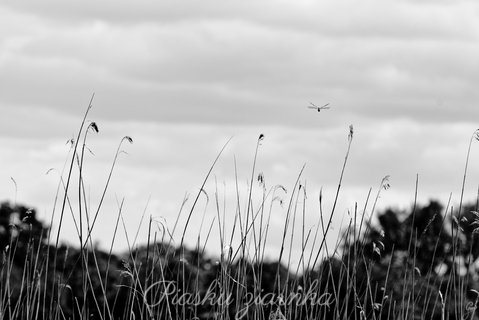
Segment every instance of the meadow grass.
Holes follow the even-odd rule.
[[[241,206],[239,187],[236,179],[237,200],[234,217],[228,217],[220,205],[218,192],[214,194],[216,217],[210,225],[205,240],[198,236],[195,248],[184,246],[187,229],[192,229],[191,218],[196,212],[199,198],[206,193],[204,187],[228,142],[223,147],[207,172],[190,210],[184,211],[184,202],[173,226],[161,224],[161,232],[154,230],[151,216],[148,222],[148,233],[142,247],[129,243],[126,255],[113,255],[113,245],[121,228],[125,230],[121,200],[115,220],[115,231],[108,251],[97,250],[91,235],[97,223],[123,143],[134,141],[126,135],[119,144],[98,204],[94,210],[88,202],[84,182],[84,158],[89,134],[99,131],[97,123],[85,121],[91,108],[91,100],[76,136],[71,142],[71,152],[62,172],[55,199],[50,225],[58,219],[59,223],[55,235],[51,230],[29,222],[28,213],[2,233],[8,235],[8,244],[3,248],[0,281],[0,319],[321,319],[477,319],[476,305],[479,295],[474,286],[478,272],[462,271],[474,264],[475,236],[464,231],[464,225],[475,227],[477,219],[462,220],[464,186],[472,143],[479,138],[477,130],[471,138],[466,159],[461,196],[458,211],[448,204],[443,211],[435,210],[420,227],[417,218],[421,213],[415,202],[409,219],[401,221],[403,227],[384,231],[371,223],[381,191],[389,188],[388,176],[381,181],[370,211],[366,209],[370,201],[371,189],[362,209],[355,206],[346,227],[331,248],[326,239],[331,230],[354,135],[353,126],[349,128],[344,158],[330,212],[324,211],[322,190],[319,195],[319,213],[316,227],[310,228],[305,225],[306,190],[301,181],[303,169],[299,173],[286,201],[277,194],[286,190],[281,185],[267,189],[264,176],[256,171],[257,149],[265,136],[259,135],[247,192],[246,206]],[[267,261],[266,255],[274,204],[284,200],[286,213],[283,223],[278,261]],[[63,220],[68,213],[73,217],[79,244],[76,248],[59,243]],[[301,243],[302,252],[298,263],[292,263],[291,252],[294,241]],[[211,256],[206,253],[207,241],[217,241],[220,250]],[[424,253],[431,254],[430,265],[421,263]],[[212,228],[218,228],[219,239],[210,240]],[[259,184],[260,202],[254,196],[254,183]],[[226,231],[226,220],[233,221],[231,233]],[[405,240],[401,243],[393,240],[394,232]],[[442,272],[438,266],[448,265],[448,272]],[[186,217],[186,223],[181,227],[179,217]]]

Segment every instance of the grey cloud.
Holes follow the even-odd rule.
[[[270,17],[261,11],[255,13],[246,7],[236,10],[220,6],[211,11],[243,15],[245,19],[235,19],[227,15],[222,19],[186,10],[185,18],[174,21],[140,23],[133,25],[111,24],[109,20],[76,24],[69,23],[60,28],[50,21],[34,20],[41,25],[40,31],[27,30],[20,36],[3,35],[3,57],[0,61],[0,100],[4,106],[41,106],[70,114],[82,109],[93,91],[97,91],[98,115],[104,118],[169,122],[189,122],[245,124],[264,123],[294,126],[315,126],[319,119],[305,108],[309,100],[317,103],[330,102],[334,108],[327,113],[329,125],[358,121],[366,117],[373,121],[394,117],[412,118],[418,121],[459,121],[479,116],[479,109],[472,105],[479,97],[474,84],[478,82],[477,61],[479,46],[473,37],[474,22],[469,18],[462,20],[456,14],[465,10],[462,5],[449,7],[402,4],[398,13],[372,18],[368,14],[385,10],[385,4],[375,9],[367,7],[344,16],[345,3],[325,9],[329,16],[316,21],[306,7],[296,6],[282,26],[279,19],[288,13],[278,9]],[[327,29],[320,24],[331,25],[356,33],[357,37],[332,36],[317,30]],[[438,33],[425,38],[402,37],[415,32],[402,26],[406,23]],[[456,31],[464,31],[465,37],[449,38],[445,31],[456,22]],[[421,21],[427,8],[433,10],[433,19]],[[385,38],[374,36],[375,29],[391,33]],[[129,9],[122,2],[108,14]],[[173,17],[175,6],[160,8]],[[65,5],[51,1],[60,10],[68,10]],[[103,10],[94,5],[84,6],[90,10]],[[22,10],[44,10],[34,6]]]
[[[151,192],[154,213],[176,217],[185,188],[194,192],[223,143],[232,135],[236,135],[215,171],[219,182],[226,181],[234,194],[233,157],[237,157],[242,185],[248,179],[257,135],[266,134],[258,160],[258,170],[264,171],[268,184],[281,183],[291,187],[303,163],[307,162],[306,179],[313,193],[323,185],[330,196],[334,192],[347,144],[348,124],[355,125],[355,137],[341,195],[346,207],[364,199],[370,186],[376,187],[384,175],[391,174],[391,196],[413,199],[415,174],[420,173],[420,198],[458,190],[468,141],[479,115],[478,100],[478,22],[475,2],[441,2],[371,1],[359,3],[355,1],[325,2],[312,7],[300,2],[279,5],[277,1],[231,3],[202,1],[199,5],[148,1],[107,3],[46,1],[39,3],[19,0],[0,5],[3,26],[0,32],[0,137],[4,143],[5,163],[1,170],[2,184],[11,187],[9,177],[13,175],[23,184],[22,195],[28,202],[48,208],[52,205],[44,180],[34,179],[29,183],[33,170],[45,179],[44,172],[53,165],[60,168],[68,150],[64,144],[76,131],[91,95],[95,91],[96,95],[89,119],[99,122],[100,134],[88,141],[96,155],[88,158],[89,182],[94,182],[106,175],[118,142],[125,135],[131,135],[136,142],[125,150],[130,154],[118,162],[108,212],[116,212],[116,191],[126,195],[137,212]],[[305,108],[310,101],[318,104],[330,102],[332,109],[319,113]],[[479,172],[471,165],[467,191],[469,195],[477,191],[473,183]],[[130,214],[128,225],[136,224],[138,215]]]
[[[452,3],[443,2],[377,1],[370,1],[366,3],[358,3],[354,1],[344,1],[309,3],[292,3],[272,1],[243,1],[239,2],[205,1],[198,3],[179,4],[175,1],[156,1],[146,0],[136,1],[134,5],[125,1],[116,1],[113,6],[108,2],[85,1],[80,3],[71,3],[55,0],[44,1],[40,4],[22,0],[2,4],[18,12],[27,12],[51,20],[70,24],[75,21],[79,23],[87,21],[103,21],[116,24],[155,23],[166,23],[178,21],[205,20],[243,20],[270,25],[276,28],[296,28],[310,32],[319,32],[336,36],[383,37],[431,38],[440,37],[467,37],[477,35],[477,31],[469,25],[476,19],[474,11],[478,5],[473,1],[464,1]]]

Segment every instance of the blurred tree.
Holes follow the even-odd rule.
[[[336,272],[330,271],[339,301],[361,301],[361,310],[367,318],[389,318],[392,312],[394,319],[406,317],[408,308],[411,316],[426,319],[441,319],[443,303],[446,316],[450,319],[462,319],[468,311],[468,319],[476,319],[476,314],[469,312],[477,296],[469,291],[477,288],[471,279],[477,279],[477,271],[468,271],[479,255],[478,240],[473,228],[479,226],[471,221],[479,221],[479,214],[474,213],[470,207],[465,206],[465,212],[451,221],[447,219],[441,204],[436,201],[430,201],[427,205],[414,207],[408,212],[400,212],[388,209],[378,215],[378,225],[367,225],[365,234],[345,244],[343,248],[342,264],[338,264]],[[351,313],[358,317],[357,310]],[[349,306],[350,311],[358,308]],[[349,289],[341,290],[345,286]]]
[[[7,290],[2,292],[2,296],[4,300],[0,303],[0,313],[6,305],[10,314],[13,311],[11,306],[15,306],[21,298],[31,294],[33,289],[41,277],[41,267],[44,260],[43,251],[45,238],[49,229],[45,226],[37,219],[35,210],[22,205],[12,205],[8,202],[2,202],[0,205],[0,251],[1,256],[0,265],[0,288]]]
[[[45,226],[42,222],[37,219],[35,210],[22,205],[12,205],[8,202],[2,202],[0,205],[0,249],[5,250],[9,245],[9,250],[13,251],[15,248],[20,255],[25,254],[28,245],[34,245],[36,248],[46,238],[49,228]]]

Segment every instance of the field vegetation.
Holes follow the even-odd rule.
[[[305,201],[304,188],[299,178],[284,201],[287,213],[284,221],[281,248],[276,262],[265,259],[266,243],[276,190],[265,189],[263,175],[252,169],[246,207],[236,207],[233,232],[225,233],[225,216],[218,207],[216,223],[210,228],[218,228],[221,252],[205,252],[206,239],[193,247],[185,246],[185,235],[196,208],[180,213],[186,216],[186,225],[163,226],[163,232],[158,233],[150,226],[144,245],[128,248],[124,254],[113,254],[111,250],[99,250],[90,235],[95,228],[116,162],[124,144],[134,142],[128,135],[121,141],[98,207],[93,211],[86,202],[85,187],[82,175],[88,135],[99,131],[96,123],[86,121],[90,105],[81,124],[77,138],[71,141],[71,156],[61,179],[56,197],[57,209],[49,223],[38,221],[35,209],[13,203],[5,202],[0,205],[0,319],[308,319],[479,319],[477,304],[479,297],[479,212],[478,203],[463,203],[464,186],[457,207],[433,201],[424,205],[414,203],[409,210],[401,211],[390,209],[375,213],[376,203],[381,193],[389,188],[388,176],[382,180],[377,194],[366,201],[371,204],[373,210],[355,207],[335,246],[331,247],[326,240],[331,228],[354,135],[353,126],[345,135],[345,155],[332,208],[329,212],[324,212],[321,193],[319,197],[320,214],[315,228],[309,229],[302,225],[300,234],[293,232],[304,211],[296,203]],[[67,246],[60,242],[61,224],[66,213],[75,216],[79,247]],[[290,257],[292,237],[297,237],[304,248],[299,264],[293,265]],[[479,137],[474,131],[467,152],[463,181],[466,181],[470,147]],[[253,206],[253,184],[261,192],[263,200]],[[198,200],[221,152],[207,173],[194,204]],[[122,222],[121,203],[115,222],[118,230]],[[55,233],[49,228],[55,218],[61,222]],[[233,247],[232,242],[235,237],[240,237],[240,245]],[[258,144],[265,138],[260,134]]]

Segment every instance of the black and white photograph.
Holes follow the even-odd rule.
[[[472,0],[303,0],[103,1],[15,0],[0,3],[0,319],[66,319],[135,320],[139,319],[372,320],[426,319],[439,320],[479,320],[479,3]]]

